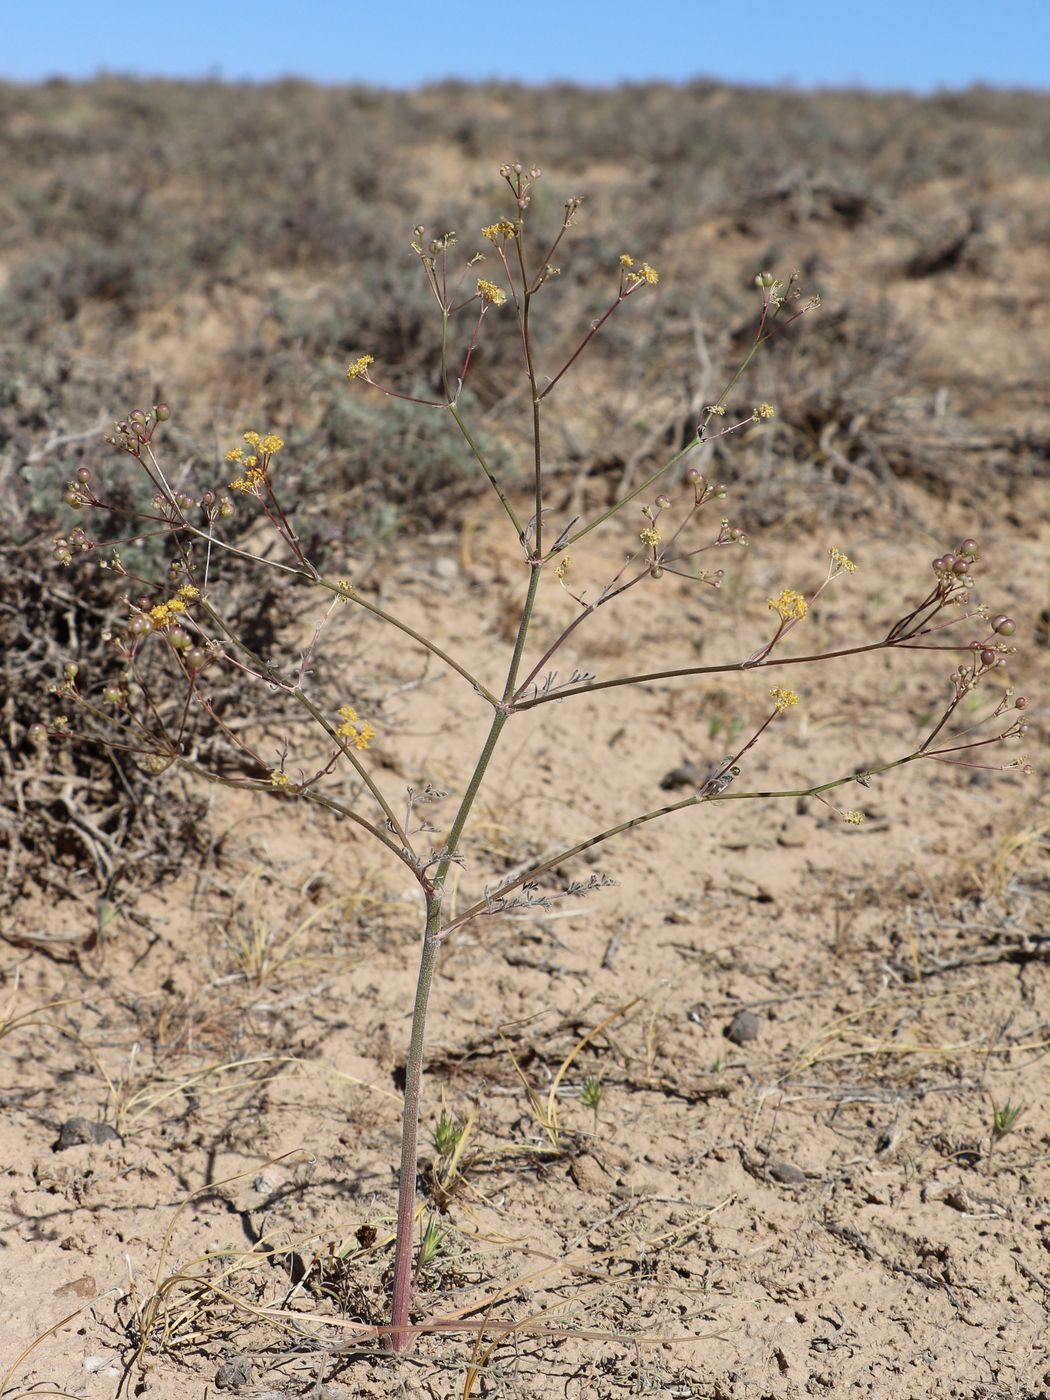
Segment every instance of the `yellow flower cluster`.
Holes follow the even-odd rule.
[[[494,283],[485,279],[477,279],[477,293],[484,303],[493,305],[498,307],[504,304],[506,300],[506,293]]]
[[[228,483],[230,488],[246,494],[255,494],[264,479],[264,471],[258,465],[258,459],[252,455],[245,459],[244,464],[247,469],[244,476],[238,477]]]
[[[342,706],[338,712],[343,722],[335,729],[336,736],[347,740],[359,751],[365,750],[372,739],[376,737],[376,732],[367,721],[361,722],[354,708],[350,706]]]
[[[572,564],[572,560],[571,556],[565,555],[559,561],[555,568],[555,576],[560,581],[564,579]]]
[[[862,824],[865,818],[862,812],[854,810],[842,812],[842,818],[845,823],[856,826]]]
[[[150,609],[149,616],[154,627],[161,628],[174,625],[179,619],[179,615],[186,610],[185,603],[180,598],[176,597],[165,603],[159,604]]]
[[[261,438],[258,433],[249,431],[244,434],[244,441],[257,452],[266,457],[271,456],[283,448],[284,442],[278,435],[271,433]]]
[[[200,590],[194,585],[186,583],[179,588],[176,596],[180,599],[191,601],[200,598]]]
[[[263,437],[250,430],[243,435],[244,441],[257,453],[266,458],[270,457],[283,448],[284,442],[278,435],[271,433]],[[238,447],[231,450],[225,454],[225,460],[232,462],[243,462],[246,466],[253,467],[258,464],[258,457],[252,455],[244,458],[244,448]]]
[[[785,589],[776,598],[768,600],[768,606],[770,610],[776,613],[785,621],[793,621],[800,620],[805,617],[808,611],[808,604],[802,595],[793,590]]]
[[[650,285],[656,285],[659,280],[659,274],[645,261],[637,271],[633,271],[634,265],[634,259],[629,255],[625,253],[620,256],[619,263],[620,267],[627,272],[627,281],[632,284],[644,282]]]
[[[271,772],[270,777],[271,786],[276,789],[281,790],[288,789],[290,781],[288,775],[278,768]]]
[[[753,421],[758,422],[771,419],[775,416],[775,407],[771,404],[767,402],[763,402],[756,407],[752,414]]]
[[[661,538],[659,530],[654,525],[649,525],[640,532],[640,538],[643,543],[655,548],[659,543]]]
[[[494,224],[482,228],[481,232],[483,237],[495,243],[500,238],[513,238],[517,231],[515,224],[506,218],[502,218]]]
[[[837,569],[850,573],[855,573],[857,570],[857,565],[844,554],[836,548],[832,547],[829,552],[833,566]]]
[[[347,371],[347,379],[354,380],[365,375],[369,366],[374,363],[374,357],[370,355],[362,355],[350,365]]]
[[[798,704],[798,697],[795,692],[781,687],[773,687],[769,693],[774,702],[777,713],[781,713],[788,708]]]
[[[255,494],[265,475],[266,468],[271,457],[283,448],[285,442],[276,434],[272,433],[262,436],[252,430],[243,434],[244,440],[254,451],[248,456],[244,456],[244,449],[240,447],[232,449],[224,455],[227,462],[235,462],[245,467],[245,474],[229,483],[230,488],[246,494]]]

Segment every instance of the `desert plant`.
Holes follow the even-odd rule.
[[[459,261],[456,236],[415,230],[414,251],[438,316],[440,333],[429,394],[385,382],[370,353],[362,353],[347,370],[353,385],[449,418],[491,494],[522,572],[522,587],[503,674],[495,683],[374,598],[369,581],[327,576],[316,566],[296,529],[281,482],[279,435],[250,432],[227,455],[229,483],[200,486],[168,474],[155,441],[170,409],[134,410],[118,422],[110,442],[149,479],[153,502],[144,512],[120,508],[121,548],[80,526],[54,541],[57,564],[96,559],[123,588],[121,621],[108,632],[112,672],[85,682],[72,660],[53,688],[62,713],[33,727],[39,743],[100,742],[157,772],[180,769],[210,780],[270,792],[277,801],[317,803],[363,831],[416,879],[424,904],[419,969],[407,1058],[390,1323],[376,1331],[395,1352],[409,1347],[412,1270],[436,1238],[426,1226],[421,1249],[415,1243],[418,1132],[428,1004],[442,946],[464,924],[515,910],[545,910],[556,900],[582,897],[613,883],[604,873],[569,881],[559,875],[567,861],[652,822],[711,804],[762,798],[814,798],[850,827],[863,821],[862,811],[838,807],[831,793],[918,762],[1000,768],[1025,766],[1023,760],[982,763],[984,749],[1024,735],[1026,702],[1006,688],[989,705],[988,730],[978,734],[968,704],[983,680],[1004,677],[1016,624],[972,600],[980,549],[971,537],[932,560],[933,579],[881,634],[832,650],[785,654],[785,646],[831,583],[855,573],[854,562],[832,547],[821,583],[806,594],[785,586],[768,599],[771,624],[729,663],[677,664],[603,679],[577,668],[555,669],[598,611],[672,576],[689,580],[702,594],[720,589],[725,570],[704,565],[704,556],[746,548],[748,537],[721,512],[729,489],[689,459],[775,416],[765,402],[734,418],[727,404],[760,349],[819,303],[799,290],[797,277],[756,276],[757,325],[735,371],[666,461],[611,502],[574,518],[559,517],[549,490],[546,431],[549,407],[609,321],[636,297],[652,295],[659,279],[654,268],[624,252],[611,272],[604,303],[547,369],[541,366],[534,326],[580,214],[580,199],[567,199],[558,229],[534,250],[530,203],[541,171],[514,164],[501,169],[510,208],[481,231],[494,276],[477,276],[481,252]],[[525,863],[463,905],[454,899],[450,873],[464,862],[464,842],[494,756],[513,720],[542,707],[658,681],[794,667],[873,652],[904,654],[914,664],[925,651],[954,653],[948,696],[908,751],[868,768],[789,790],[754,790],[740,781],[758,742],[785,723],[799,697],[781,684],[771,686],[761,721],[718,743],[733,749],[690,780],[689,794],[651,810],[630,812],[585,839]],[[325,630],[343,610],[362,610],[385,624],[402,647],[421,649],[455,675],[491,711],[487,735],[455,798],[455,813],[440,831],[429,817],[443,793],[410,787],[403,802],[389,793],[373,762],[382,697],[362,675],[326,699],[313,669]],[[493,316],[512,316],[527,390],[530,493],[516,494],[468,421],[462,394]],[[252,639],[245,610],[229,609],[224,575],[230,561],[324,593],[328,606],[304,652],[288,664]],[[592,597],[575,580],[572,551],[601,527],[625,525],[630,506],[640,511],[627,550]],[[66,487],[65,500],[85,521],[109,508],[105,489],[85,466]],[[123,551],[153,535],[167,539],[170,557],[160,577],[141,576]],[[573,619],[529,651],[548,588],[572,601]],[[256,510],[275,544],[264,549],[253,536],[225,536],[226,523],[245,505]],[[238,678],[244,703],[240,722],[213,701],[214,677],[225,672]],[[557,1151],[556,1087],[591,1033],[568,1056],[538,1117]],[[313,739],[287,739],[273,695],[297,707]],[[224,758],[201,756],[191,739],[209,725],[222,741]],[[438,1124],[443,1144],[455,1155],[450,1126]],[[264,707],[247,699],[254,684],[268,697]],[[345,775],[355,787],[349,798],[335,780]]]
[[[1014,1130],[1024,1110],[1022,1105],[1014,1105],[1008,1100],[1002,1103],[992,1102],[992,1116],[989,1134],[989,1142],[986,1158],[986,1170],[990,1175],[994,1156],[1001,1140]]]

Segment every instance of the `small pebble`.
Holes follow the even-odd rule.
[[[760,1026],[759,1018],[752,1012],[744,1010],[736,1013],[723,1032],[726,1038],[736,1045],[741,1046],[758,1038]]]
[[[767,1170],[769,1177],[780,1184],[791,1185],[803,1183],[807,1181],[806,1173],[792,1163],[775,1159],[768,1162]]]
[[[250,1357],[243,1354],[231,1354],[217,1369],[215,1377],[215,1386],[220,1389],[238,1391],[252,1382],[252,1366]]]

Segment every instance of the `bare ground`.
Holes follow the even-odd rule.
[[[865,810],[865,825],[849,829],[814,801],[731,803],[692,810],[623,838],[557,879],[606,870],[618,883],[585,899],[468,924],[447,946],[433,1002],[422,1131],[426,1143],[442,1111],[470,1130],[456,1172],[426,1149],[420,1183],[440,1240],[418,1283],[417,1316],[446,1318],[397,1363],[354,1328],[383,1318],[418,909],[413,886],[339,825],[264,797],[219,791],[207,817],[215,857],[119,906],[25,900],[3,919],[2,1301],[4,1390],[189,1397],[222,1383],[255,1395],[368,1395],[1037,1397],[1050,1387],[1045,1341],[1050,1297],[1050,1115],[1044,1090],[1050,1035],[1047,815],[1040,778],[931,765],[852,787],[842,804]],[[513,722],[469,845],[463,900],[501,872],[664,798],[659,781],[684,761],[713,762],[761,715],[769,675],[667,683],[544,707]],[[701,599],[670,578],[617,616],[596,615],[573,660],[607,673],[658,663],[674,640],[707,660],[733,659],[764,626],[765,598],[783,584],[820,576],[829,543],[860,562],[805,625],[822,645],[878,634],[928,579],[928,556],[970,529],[964,518],[946,535],[767,536],[731,561],[737,584]],[[802,699],[737,780],[758,787],[804,785],[901,754],[944,695],[946,663],[937,655],[857,659],[790,675]],[[421,628],[495,678],[506,650],[501,620],[521,590],[520,570],[498,533],[485,526],[429,540],[393,564],[384,595]],[[468,688],[406,654],[393,669],[406,688],[378,749],[384,783],[460,787],[487,717]],[[1050,542],[1044,525],[985,531],[982,597],[1017,612]],[[1047,675],[1027,622],[1012,680],[1020,691]],[[329,644],[379,658],[379,633],[351,618]],[[107,1140],[60,1147],[63,1123],[108,1124]],[[996,1141],[994,1112],[1020,1107],[1013,1129]],[[602,1085],[596,1111],[580,1102],[588,1078]],[[598,578],[607,565],[597,548],[579,564]],[[546,618],[572,615],[556,592]]]

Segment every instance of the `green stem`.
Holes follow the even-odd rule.
[[[440,944],[435,935],[439,926],[445,880],[501,733],[510,713],[503,707],[495,713],[484,744],[452,824],[427,897],[427,919],[421,952],[409,1046],[406,1062],[399,1191],[395,1243],[394,1279],[390,1330],[387,1344],[393,1352],[404,1352],[410,1344],[409,1319],[412,1268],[416,1181],[418,1166],[418,1127],[421,1099],[423,1059],[427,1013]],[[540,574],[539,563],[530,568],[530,578],[504,692],[505,700],[512,694],[533,611]]]
[[[398,1354],[406,1351],[411,1343],[411,1334],[408,1330],[412,1279],[416,1181],[418,1165],[418,1133],[425,1031],[427,1011],[440,945],[433,937],[440,918],[441,896],[428,895],[426,924],[418,974],[409,1047],[406,1061],[400,1171],[390,1332],[386,1340],[388,1349]]]
[[[527,700],[515,702],[514,712],[524,711],[554,701],[613,688],[702,675],[767,670],[779,667],[816,663],[886,649],[916,650],[927,649],[961,651],[963,646],[931,646],[882,639],[874,642],[827,652],[791,657],[776,657],[755,662],[749,661],[673,669],[659,672],[643,673],[603,681],[585,682],[568,689],[557,689]]]

